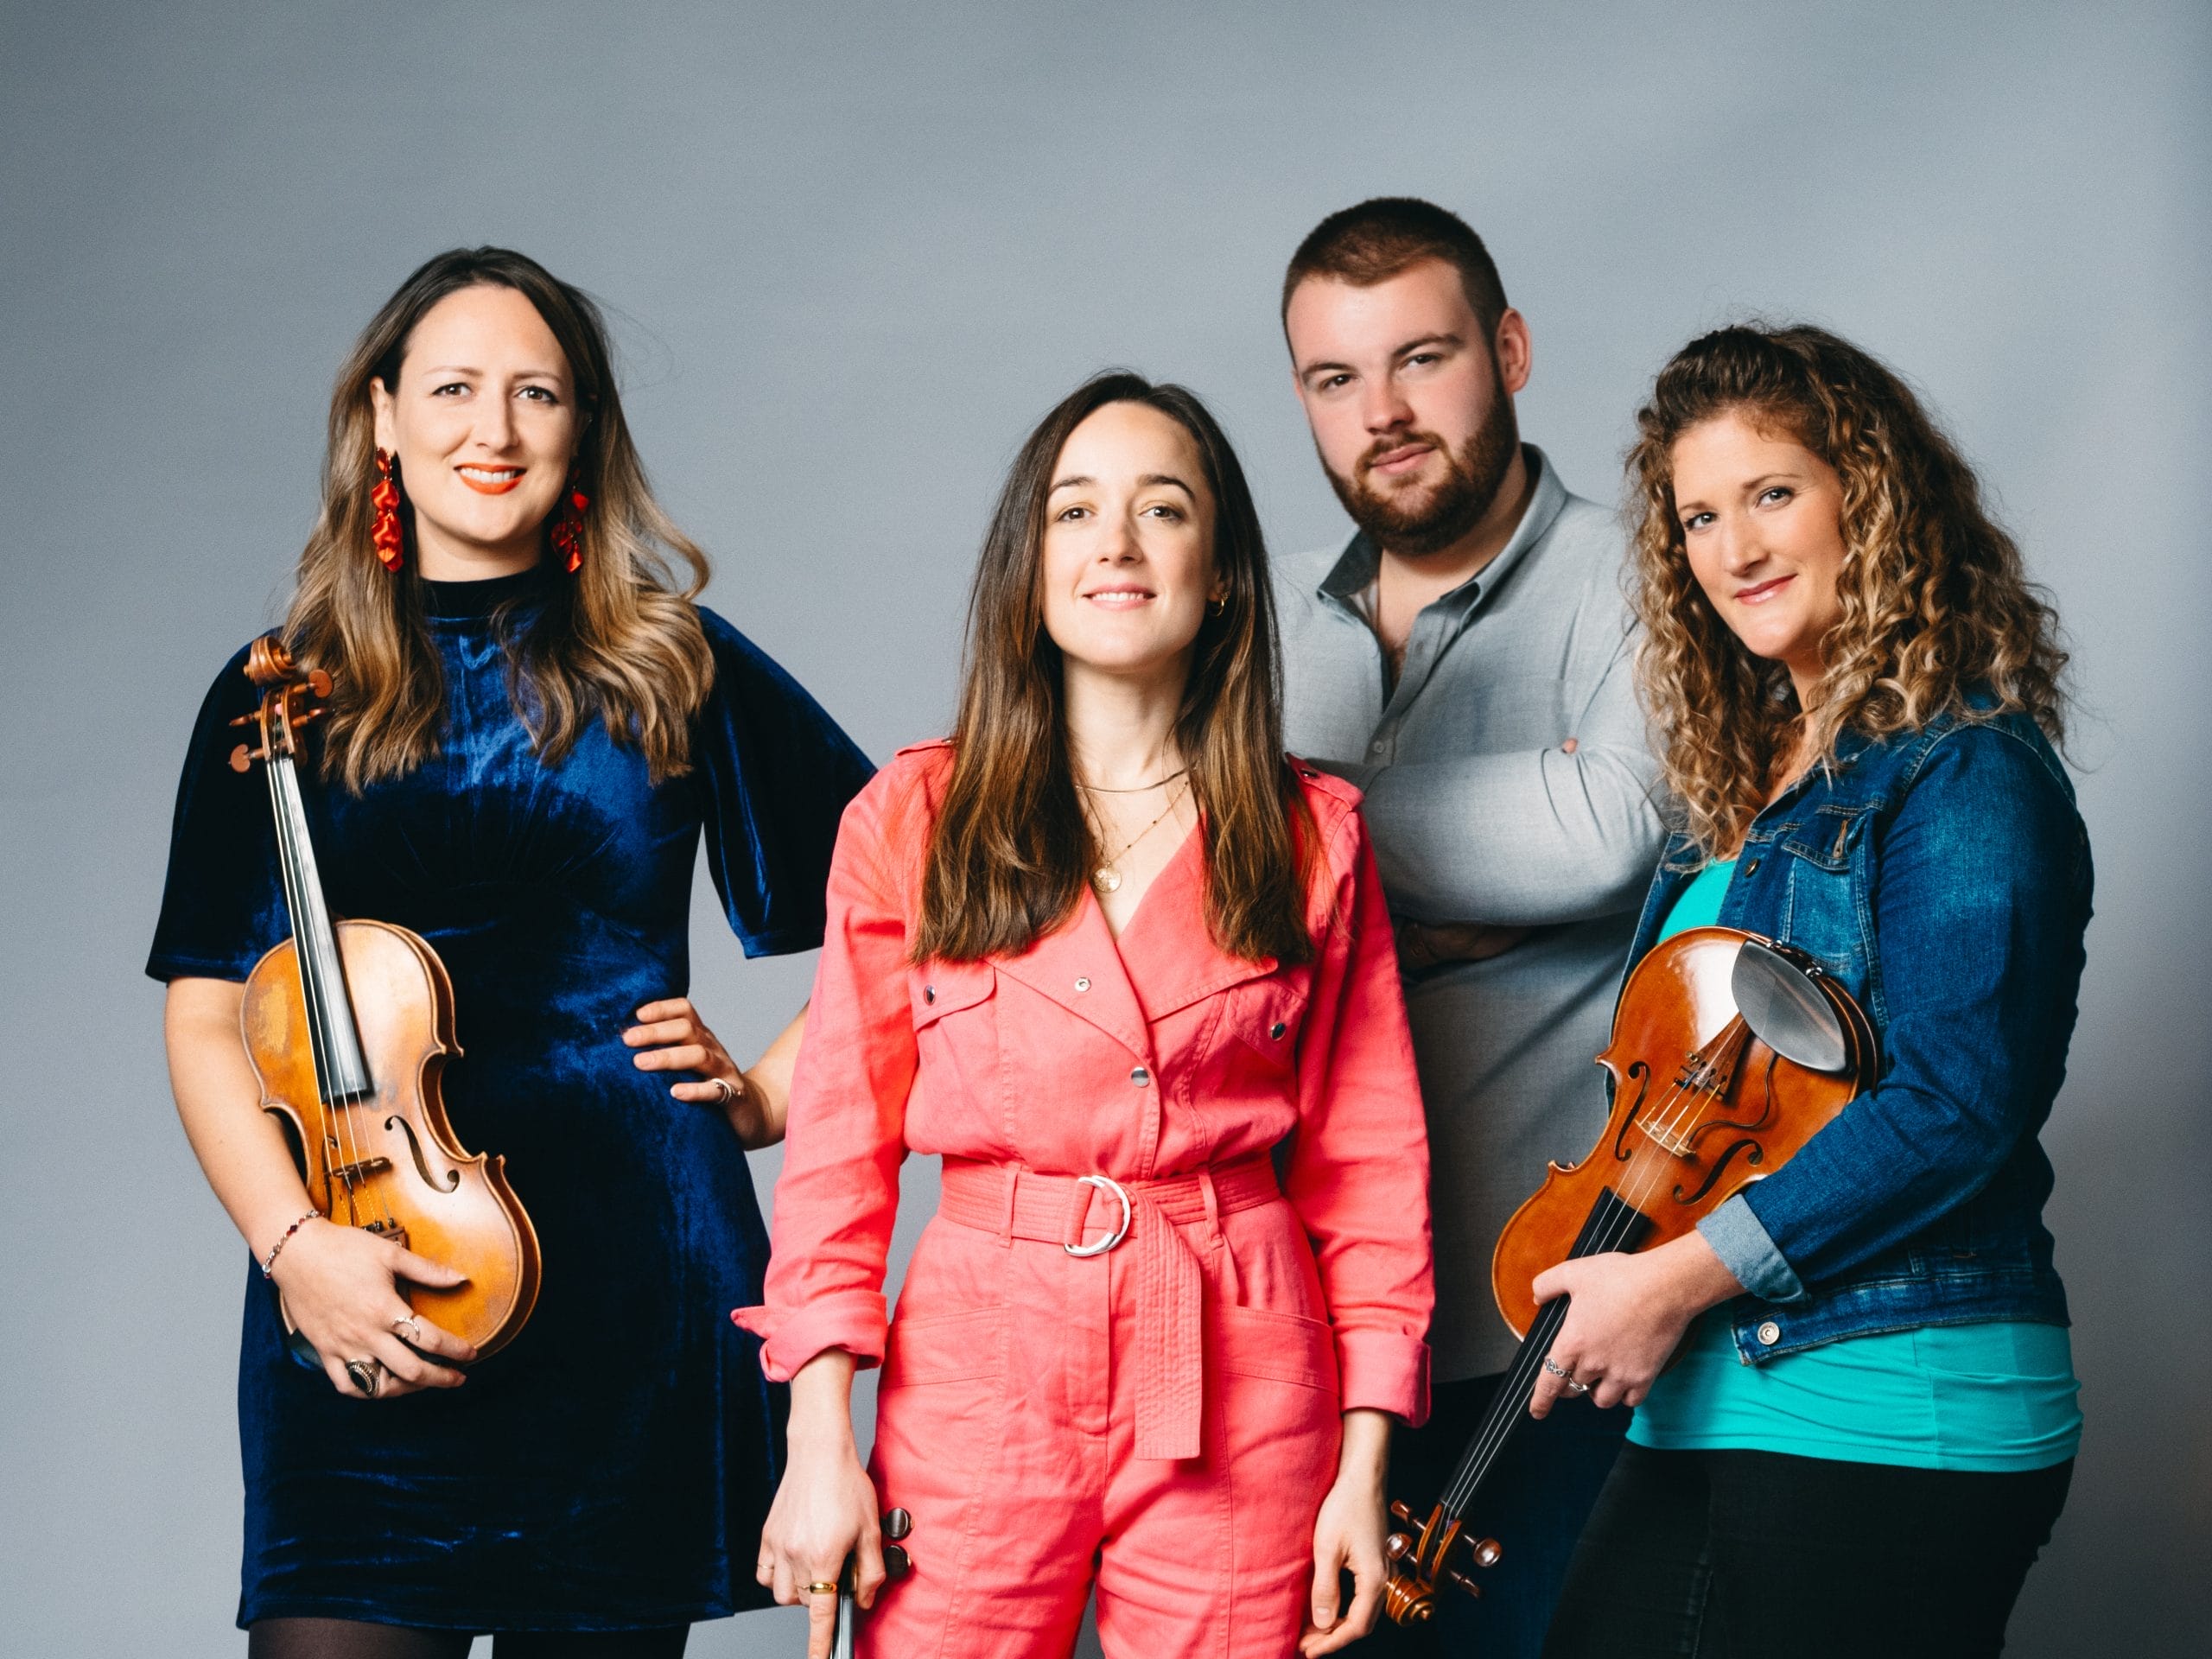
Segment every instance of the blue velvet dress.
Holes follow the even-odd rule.
[[[756,1340],[732,1325],[730,1309],[760,1301],[768,1245],[742,1149],[721,1111],[671,1099],[669,1074],[639,1072],[619,1036],[641,1003],[687,991],[690,894],[701,836],[730,923],[749,956],[810,949],[822,943],[826,875],[841,810],[871,772],[862,754],[798,684],[728,624],[702,610],[716,682],[694,729],[691,772],[654,786],[639,756],[594,722],[560,766],[541,765],[512,702],[499,633],[557,596],[537,572],[487,582],[422,585],[445,678],[448,722],[441,752],[409,777],[353,795],[303,771],[310,822],[334,912],[402,924],[426,938],[451,972],[462,1057],[446,1068],[443,1092],[461,1145],[500,1154],[543,1244],[543,1287],[532,1319],[509,1347],[474,1367],[465,1386],[372,1403],[346,1398],[289,1353],[273,1289],[248,1271],[238,1398],[246,1497],[240,1622],[300,1615],[460,1630],[611,1630],[685,1624],[766,1604],[753,1577],[760,1529],[781,1469],[783,1396],[762,1379]],[[201,709],[181,784],[163,906],[148,972],[242,980],[262,953],[288,936],[264,779],[230,770],[231,718],[257,705],[239,653],[218,677]]]

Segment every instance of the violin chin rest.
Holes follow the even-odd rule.
[[[1807,1070],[1822,1073],[1841,1073],[1849,1062],[1849,1048],[1842,1020],[1808,970],[1783,953],[1756,940],[1745,940],[1732,972],[1731,992],[1748,1028],[1771,1050]]]

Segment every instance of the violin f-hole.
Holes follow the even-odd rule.
[[[1637,1095],[1623,1116],[1615,1139],[1613,1154],[1617,1161],[1625,1162],[1631,1154],[1627,1141],[1628,1131],[1636,1122],[1644,1102],[1651,1071],[1647,1062],[1639,1059],[1628,1065],[1626,1076],[1637,1083]]]
[[[396,1127],[404,1133],[415,1166],[423,1183],[435,1191],[451,1193],[458,1189],[461,1174],[457,1169],[449,1170],[442,1181],[429,1169],[411,1125],[405,1117],[395,1114],[385,1117],[385,1127],[388,1132]]]
[[[1710,1167],[1703,1182],[1693,1192],[1686,1194],[1679,1184],[1674,1188],[1673,1196],[1678,1204],[1694,1205],[1712,1190],[1737,1154],[1747,1152],[1745,1160],[1747,1166],[1756,1166],[1763,1162],[1764,1155],[1758,1141],[1748,1136],[1732,1144]]]

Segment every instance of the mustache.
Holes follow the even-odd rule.
[[[1440,435],[1427,431],[1413,430],[1394,436],[1376,440],[1355,462],[1355,474],[1364,475],[1385,455],[1414,444],[1424,444],[1449,456],[1451,452]]]

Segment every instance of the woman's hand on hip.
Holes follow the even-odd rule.
[[[836,1612],[836,1594],[810,1586],[836,1585],[850,1559],[855,1601],[869,1607],[886,1579],[876,1492],[858,1457],[849,1423],[850,1355],[834,1349],[814,1357],[793,1379],[788,1461],[763,1530],[755,1580],[771,1589],[779,1604],[807,1605],[809,1612],[809,1659],[829,1659]]]
[[[642,1071],[683,1071],[698,1073],[703,1081],[677,1081],[670,1085],[671,1096],[688,1103],[718,1106],[727,1113],[744,1145],[756,1145],[757,1128],[750,1121],[760,1114],[742,1071],[687,997],[648,1002],[637,1010],[638,1024],[622,1032],[622,1042],[637,1051],[632,1062]]]
[[[1308,1623],[1299,1641],[1299,1652],[1307,1659],[1336,1651],[1372,1631],[1380,1609],[1386,1570],[1383,1544],[1387,1529],[1385,1487],[1390,1418],[1380,1410],[1355,1409],[1345,1412],[1338,1472],[1317,1515],[1313,1542],[1314,1568]],[[1342,1605],[1341,1577],[1348,1570],[1354,1578],[1354,1596],[1348,1610]]]
[[[1608,1253],[1568,1261],[1538,1275],[1532,1287],[1540,1303],[1567,1294],[1572,1303],[1533,1391],[1530,1414],[1544,1418],[1559,1398],[1586,1393],[1599,1408],[1640,1404],[1681,1341],[1691,1322],[1706,1310],[1742,1293],[1743,1288],[1700,1235],[1694,1231],[1649,1251],[1637,1254]]]
[[[466,1380],[460,1371],[435,1362],[440,1358],[464,1363],[476,1357],[474,1347],[412,1311],[397,1289],[399,1280],[438,1288],[465,1283],[465,1275],[359,1229],[313,1220],[291,1235],[276,1257],[272,1274],[295,1327],[312,1344],[334,1388],[348,1396],[387,1399],[428,1388],[454,1388]],[[369,1393],[346,1369],[348,1361],[361,1367],[376,1385]]]

